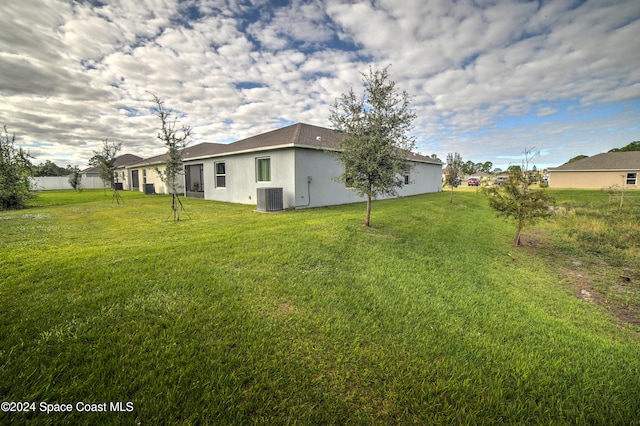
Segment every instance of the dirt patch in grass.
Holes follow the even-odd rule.
[[[596,270],[584,265],[578,260],[573,260],[570,265],[561,267],[561,276],[568,287],[573,290],[574,295],[578,298],[586,302],[605,307],[609,311],[619,320],[625,323],[632,324],[636,326],[640,326],[640,309],[632,303],[627,303],[617,300],[617,296],[634,293],[633,289],[629,289],[629,284],[638,288],[639,280],[634,283],[625,281],[626,285],[608,282],[609,285],[603,287],[602,282],[611,280],[605,272]]]
[[[570,290],[575,297],[585,302],[604,307],[617,319],[623,323],[640,327],[640,272],[629,269],[611,265],[601,258],[594,254],[588,254],[583,257],[568,255],[554,246],[549,235],[541,230],[529,230],[522,238],[522,246],[523,254],[542,257],[556,270],[560,281]]]

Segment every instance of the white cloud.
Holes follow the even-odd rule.
[[[523,145],[549,145],[545,160],[554,166],[563,162],[571,149],[557,150],[557,146],[583,147],[588,155],[605,149],[602,140],[616,147],[637,139],[640,91],[640,52],[634,42],[640,34],[640,9],[635,0],[610,4],[559,0],[545,3],[511,1],[491,2],[464,2],[407,0],[401,3],[392,0],[346,3],[336,0],[319,2],[296,0],[281,8],[266,0],[251,1],[215,0],[181,2],[177,0],[111,1],[99,8],[84,2],[22,0],[5,5],[0,23],[5,29],[0,35],[0,90],[4,104],[1,120],[43,159],[64,158],[82,165],[105,138],[120,140],[138,153],[153,155],[162,149],[155,139],[157,123],[151,109],[151,92],[161,97],[202,140],[230,140],[269,130],[287,120],[326,125],[329,108],[335,98],[349,89],[361,90],[361,71],[391,65],[391,77],[414,97],[414,107],[418,115],[414,128],[423,151],[440,153],[459,151],[466,158],[483,161],[521,153]],[[562,105],[570,100],[585,117],[584,106],[626,105],[624,115],[602,114],[596,119],[581,119],[579,115],[562,122]],[[511,128],[500,124],[511,116],[534,120]],[[197,12],[198,19],[188,21],[186,11]]]

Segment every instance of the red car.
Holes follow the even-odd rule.
[[[479,178],[478,178],[473,177],[468,179],[468,186],[478,186],[480,185],[480,181]]]

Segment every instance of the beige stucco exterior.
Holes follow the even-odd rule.
[[[639,182],[640,178],[640,170],[634,171],[567,171],[549,170],[549,187],[554,188],[598,189],[610,187],[615,185],[627,188],[640,188]],[[636,173],[635,184],[627,184],[627,177],[628,173]]]
[[[126,189],[130,189],[139,190],[140,192],[144,192],[144,184],[154,184],[154,192],[158,194],[168,194],[167,186],[163,183],[158,171],[164,172],[166,166],[163,164],[156,164],[158,165],[135,166],[128,169],[128,181],[133,182],[132,172],[138,170],[138,176],[139,186],[134,188],[128,184]],[[178,193],[182,193],[184,190],[184,177],[182,174],[178,179]]]

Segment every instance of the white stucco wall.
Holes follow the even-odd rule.
[[[337,158],[323,151],[310,149],[297,149],[295,158],[296,178],[296,207],[315,207],[342,204],[362,201],[365,199],[358,196],[356,192],[345,187],[343,183],[334,180],[344,172]],[[409,176],[410,183],[401,187],[397,191],[399,196],[408,196],[441,191],[441,182],[442,166],[437,164],[419,163],[414,163],[414,167]],[[310,175],[311,182],[307,183]],[[386,197],[377,197],[381,199]]]
[[[257,188],[264,187],[283,188],[283,204],[285,208],[293,207],[300,208],[343,204],[364,201],[355,192],[334,179],[342,173],[342,167],[335,157],[321,150],[298,148],[285,148],[186,161],[185,165],[203,164],[204,186],[204,199],[257,205]],[[422,163],[416,163],[410,175],[410,184],[404,186],[398,190],[400,197],[440,191],[442,167],[438,165]],[[267,182],[257,182],[257,159],[269,157],[271,162],[271,180]],[[216,188],[215,163],[224,161],[226,174],[226,187]],[[307,183],[310,175],[311,182]]]
[[[203,164],[204,184],[204,198],[206,199],[246,204],[257,204],[257,187],[272,187],[283,188],[283,203],[285,208],[293,206],[295,198],[294,191],[294,151],[292,147],[287,149],[271,150],[223,156],[185,162],[190,165]],[[257,173],[256,162],[258,158],[270,158],[271,168],[271,180],[267,182],[257,182]],[[226,171],[226,186],[221,188],[215,186],[215,166],[216,162],[224,162]]]

